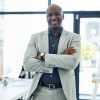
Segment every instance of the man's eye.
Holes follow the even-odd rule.
[[[57,13],[56,16],[60,16],[62,14]]]
[[[61,16],[61,14],[59,13],[55,13],[57,14],[54,14],[54,16]],[[53,14],[48,14],[48,17],[52,17],[53,15]]]
[[[49,17],[53,15],[52,14],[48,14]]]

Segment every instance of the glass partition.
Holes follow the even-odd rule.
[[[80,97],[82,100],[82,96],[88,96],[90,100],[90,98],[92,98],[94,86],[94,83],[92,83],[92,80],[97,79],[98,79],[98,74],[99,74],[100,74],[100,72],[99,73],[97,72],[99,71],[100,71],[100,59],[99,55],[100,57],[100,18],[81,18],[80,21],[80,27],[81,43],[81,51],[82,53],[80,65],[80,83],[79,87],[80,85],[79,89],[80,95],[81,93]],[[99,86],[97,90],[97,96],[99,96],[98,98],[99,98],[98,100],[100,99],[100,86]],[[85,86],[83,85],[86,84]]]
[[[51,0],[52,5],[54,3],[60,5],[63,9],[65,11],[100,11],[100,9],[99,0],[79,0],[75,1],[71,0]]]

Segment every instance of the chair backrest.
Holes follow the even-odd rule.
[[[21,73],[20,71],[19,78],[25,78],[26,74],[22,65]]]
[[[34,74],[35,73],[29,72],[27,72],[25,71],[23,65],[20,73],[19,76],[19,78],[30,78],[28,79],[33,78]]]

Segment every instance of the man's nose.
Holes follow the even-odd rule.
[[[52,15],[51,19],[56,19],[56,16],[54,15]]]

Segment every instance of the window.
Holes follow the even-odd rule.
[[[92,80],[98,79],[98,73],[100,78],[100,18],[81,18],[80,21],[80,30],[81,40],[81,44],[82,48],[81,49],[82,53],[80,65],[80,83],[79,87],[80,85],[79,91],[81,95],[80,96],[81,100],[83,97],[83,95],[87,96],[89,99],[92,98],[93,91],[95,83],[92,83]],[[98,95],[100,95],[100,86],[98,86],[97,91],[97,95]],[[98,100],[100,99],[100,97],[98,96]],[[86,84],[86,86],[83,85]]]
[[[14,12],[17,11],[33,11],[31,12],[36,11],[45,11],[48,5],[48,0],[5,0],[4,5],[4,11],[11,11],[9,12],[14,11]]]
[[[59,0],[51,0],[52,5],[54,3],[60,5],[63,9],[65,11],[100,11],[99,0],[91,0],[93,1],[89,0],[77,0],[77,2],[76,2],[72,0],[65,0],[67,1],[64,0],[60,1],[62,0],[57,1]]]

